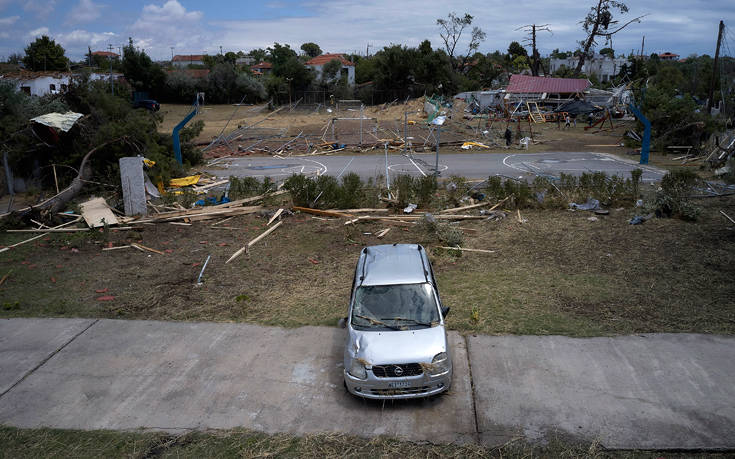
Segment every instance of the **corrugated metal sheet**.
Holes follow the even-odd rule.
[[[559,93],[574,93],[581,92],[587,89],[590,85],[589,81],[585,79],[557,78],[537,77],[525,75],[511,75],[510,81],[506,91],[509,93],[548,93],[552,94]]]

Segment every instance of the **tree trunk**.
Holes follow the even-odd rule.
[[[92,174],[92,169],[88,162],[91,156],[100,149],[108,145],[119,141],[125,139],[125,137],[121,137],[116,139],[105,142],[90,150],[84,157],[79,168],[78,174],[69,186],[54,196],[34,206],[27,207],[13,212],[10,215],[22,217],[30,213],[39,214],[44,212],[50,215],[54,215],[63,209],[67,203],[73,199],[82,189],[85,181],[91,180]]]

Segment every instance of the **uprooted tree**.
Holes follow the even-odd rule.
[[[597,4],[591,8],[584,20],[580,22],[587,35],[585,39],[579,42],[582,49],[577,66],[575,70],[575,75],[580,75],[582,71],[585,61],[588,56],[590,51],[597,43],[597,38],[604,38],[606,45],[611,43],[613,35],[619,32],[632,23],[636,22],[640,22],[645,15],[634,18],[619,26],[619,21],[613,19],[613,10],[617,10],[620,14],[624,14],[628,12],[628,8],[625,3],[613,0],[597,0]]]

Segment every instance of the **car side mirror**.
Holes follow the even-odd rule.
[[[341,328],[346,328],[347,321],[347,317],[342,317],[344,318],[340,318],[338,322],[338,327]]]
[[[442,315],[445,319],[446,317],[450,311],[450,307],[443,307],[442,310]]]

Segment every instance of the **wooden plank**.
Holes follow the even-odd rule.
[[[93,198],[81,204],[81,214],[88,226],[92,228],[101,227],[105,225],[115,225],[119,223],[115,215],[111,211],[104,198],[98,197],[97,198]]]
[[[132,248],[132,245],[125,245],[121,246],[113,247],[108,247],[101,249],[104,251],[108,251],[117,250],[121,249]]]
[[[728,215],[722,210],[720,210],[720,213],[724,216],[731,222],[734,224],[735,224],[735,220]]]
[[[47,231],[42,234],[38,235],[31,238],[0,249],[0,253],[4,252],[13,248],[43,237],[49,234]],[[59,229],[66,226],[76,223],[83,218],[80,216],[71,221],[62,224],[50,229]]]
[[[438,248],[442,249],[451,250],[459,250],[465,252],[490,253],[489,254],[495,253],[496,252],[491,250],[477,249],[473,249],[457,247],[451,247],[439,246]]]
[[[392,228],[387,228],[381,231],[375,236],[379,239],[383,238],[391,229]]]
[[[148,247],[138,243],[131,243],[130,245],[133,247],[158,254],[163,255],[164,255],[164,252]]]
[[[339,209],[335,210],[335,212],[351,214],[356,213],[376,213],[389,212],[390,209],[378,208],[361,208],[357,209]]]
[[[283,208],[279,208],[272,217],[268,221],[266,226],[268,226],[282,214],[284,210]]]
[[[226,261],[226,264],[233,260],[249,249],[253,245],[265,237],[272,232],[281,225],[284,221],[279,221],[260,235],[254,239],[247,243],[248,244],[237,251]]]
[[[471,205],[456,208],[446,209],[439,212],[439,214],[461,211],[482,207],[491,204],[487,201],[482,203]],[[493,206],[494,207],[489,210],[493,210],[506,201],[511,196],[508,196]]]
[[[316,215],[332,217],[343,218],[352,218],[351,215],[339,212],[308,208],[304,207],[294,206],[293,210]]]

